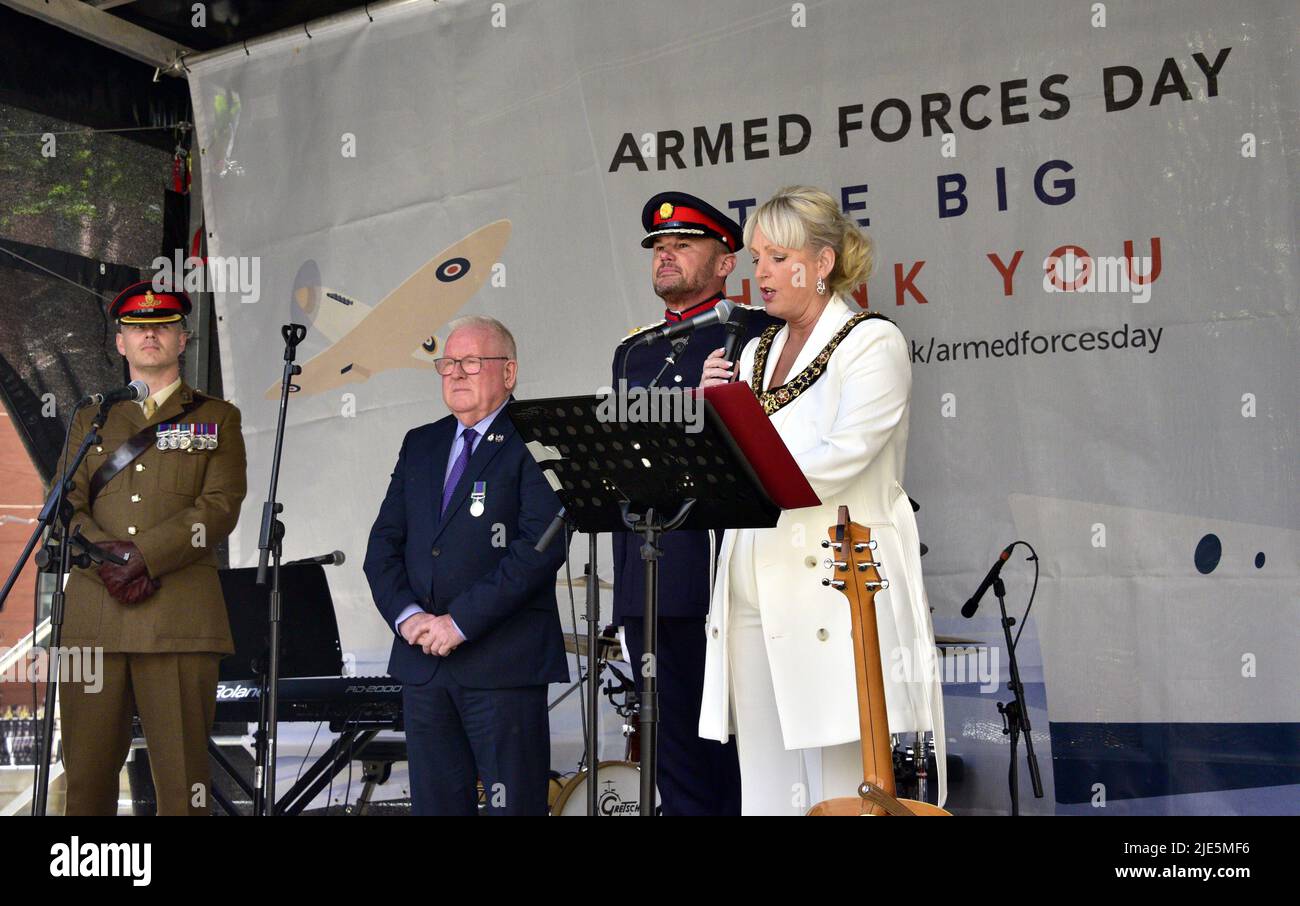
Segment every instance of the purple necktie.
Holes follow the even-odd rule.
[[[469,428],[462,433],[463,448],[446,479],[443,492],[440,516],[445,512],[449,504],[455,488],[464,474],[473,450],[473,445],[477,435],[475,429]]]

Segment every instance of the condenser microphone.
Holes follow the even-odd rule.
[[[103,394],[99,393],[91,394],[84,398],[83,404],[100,405],[109,405],[121,401],[139,401],[147,399],[150,394],[150,389],[144,381],[134,380],[129,385]]]

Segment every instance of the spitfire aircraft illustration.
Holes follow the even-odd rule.
[[[452,319],[483,284],[510,237],[511,223],[504,219],[485,225],[430,259],[373,306],[322,285],[320,270],[313,260],[301,265],[293,286],[292,303],[295,318],[301,318],[331,344],[302,364],[302,372],[293,380],[302,395],[318,394],[346,384],[364,381],[381,372],[404,368],[432,370],[438,347],[436,331]],[[277,399],[281,390],[278,380],[264,393],[267,399]]]

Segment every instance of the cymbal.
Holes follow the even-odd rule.
[[[608,660],[624,660],[622,649],[617,638],[600,636],[597,640],[598,657]],[[585,634],[579,635],[575,638],[572,633],[565,633],[564,638],[564,647],[567,653],[580,655],[586,657],[588,652],[588,640]]]
[[[987,644],[973,639],[968,639],[950,636],[935,635],[935,641],[936,647],[944,648],[951,647],[987,647]]]
[[[575,576],[573,583],[575,590],[585,589],[586,583],[586,576]],[[598,579],[598,587],[602,590],[612,590],[614,587],[613,583],[602,579]],[[567,580],[563,578],[559,578],[556,582],[556,588],[567,588],[568,584]]]

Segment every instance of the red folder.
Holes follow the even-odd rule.
[[[738,382],[703,388],[704,399],[714,407],[737,445],[752,467],[771,500],[784,510],[818,506],[821,502],[747,384]]]

